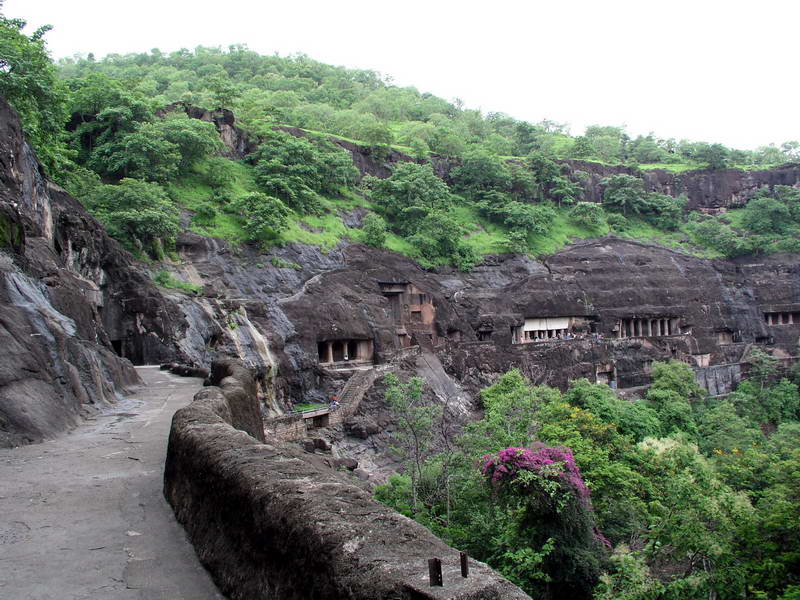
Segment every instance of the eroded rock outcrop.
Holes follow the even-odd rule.
[[[615,174],[626,174],[640,176],[644,179],[646,188],[650,191],[676,196],[685,194],[688,200],[687,209],[692,210],[712,210],[743,207],[759,188],[766,186],[771,188],[777,185],[800,186],[800,164],[789,164],[769,169],[745,171],[738,169],[701,169],[677,173],[661,169],[641,171],[620,165],[605,165],[598,163],[574,160],[566,160],[571,172],[583,172],[586,178],[583,201],[602,202],[602,179]]]
[[[3,349],[0,365],[0,445],[12,445],[44,439],[72,426],[83,412],[96,404],[113,401],[121,389],[139,381],[130,360],[139,364],[172,358],[179,352],[174,342],[186,326],[179,309],[164,299],[146,275],[135,268],[132,259],[74,199],[44,177],[33,153],[24,139],[16,113],[0,98],[0,288],[0,345]]]

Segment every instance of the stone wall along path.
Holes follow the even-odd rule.
[[[201,563],[162,495],[164,459],[172,414],[179,408],[188,404],[203,382],[199,379],[178,377],[151,367],[136,369],[146,384],[116,405],[97,414],[67,435],[45,443],[10,449],[0,449],[0,598],[34,600],[223,600]]]

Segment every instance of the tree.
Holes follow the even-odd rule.
[[[115,154],[121,150],[126,136],[136,131],[140,124],[153,118],[153,110],[150,102],[139,93],[127,87],[121,82],[102,74],[92,74],[79,80],[70,82],[71,91],[69,108],[72,115],[68,128],[73,146],[78,151],[78,161],[102,175],[117,175],[113,163],[116,159]]]
[[[629,150],[631,157],[638,163],[655,163],[668,162],[671,157],[670,153],[662,147],[651,133],[647,136],[639,136],[630,143]]]
[[[661,229],[670,230],[676,230],[681,224],[684,210],[688,201],[686,197],[682,196],[677,198],[664,194],[654,193],[649,193],[646,197],[647,211],[644,215],[646,220]]]
[[[435,210],[447,210],[452,206],[453,198],[446,183],[436,176],[429,164],[421,165],[409,162],[398,164],[390,177],[381,180],[371,179],[366,182],[371,189],[371,195],[385,214],[397,229],[406,234],[414,233],[421,227],[422,217]]]
[[[647,209],[646,194],[644,186],[644,181],[640,178],[625,174],[619,174],[604,178],[601,182],[603,189],[603,203],[613,210],[621,211],[626,218],[630,213],[639,214],[645,213]]]
[[[167,115],[162,119],[149,124],[143,125],[139,128],[151,128],[153,137],[161,137],[176,146],[180,155],[179,169],[184,170],[202,159],[207,157],[220,150],[223,146],[215,126],[211,123],[189,117],[183,113],[172,113]]]
[[[661,429],[661,424],[656,412],[644,402],[638,401],[627,401],[619,398],[613,390],[606,385],[590,383],[586,378],[570,381],[570,386],[563,398],[572,405],[586,410],[606,423],[615,425],[621,434],[630,436],[634,440],[638,442],[647,437],[657,436]]]
[[[120,133],[108,141],[100,144],[94,149],[89,162],[99,172],[122,177],[132,176],[146,180],[166,182],[187,171],[189,167],[221,148],[222,144],[214,125],[197,119],[193,119],[182,113],[171,113],[162,119],[134,124],[135,130],[129,133]]]
[[[526,232],[518,229],[511,229],[506,236],[505,243],[508,249],[511,253],[526,254],[529,249],[528,236]]]
[[[423,398],[424,380],[418,377],[413,377],[406,383],[401,383],[398,377],[392,373],[387,373],[383,379],[386,386],[385,398],[395,418],[397,431],[394,437],[396,443],[392,449],[403,459],[411,481],[412,508],[415,513],[418,509],[418,500],[419,484],[422,477],[423,465],[430,449],[433,423],[440,413],[440,407],[425,403]]]
[[[131,176],[158,182],[166,182],[178,175],[178,169],[181,157],[177,146],[162,137],[155,135],[151,127],[142,126],[136,131],[127,135],[117,143],[102,144],[94,152],[90,164],[99,172],[120,177]]]
[[[216,73],[205,78],[202,85],[209,90],[213,103],[213,107],[216,109],[230,108],[233,106],[236,93],[236,89],[234,85],[224,72],[222,73]]]
[[[697,213],[691,213],[686,229],[695,242],[702,246],[713,249],[725,256],[732,257],[749,253],[754,249],[751,240],[737,232],[726,222],[717,217],[708,216]]]
[[[52,175],[67,161],[60,135],[67,120],[66,95],[64,86],[60,81],[46,50],[44,36],[52,27],[48,25],[40,27],[29,36],[22,32],[26,25],[25,20],[7,18],[0,11],[0,94],[19,113],[26,136],[36,151],[39,160]]]
[[[511,447],[483,458],[482,472],[503,507],[508,508],[515,519],[506,543],[510,546],[499,556],[498,566],[517,583],[531,590],[545,578],[550,597],[588,598],[599,577],[601,561],[605,550],[602,539],[597,531],[589,492],[570,449],[563,447],[549,447],[537,442],[531,447]],[[539,556],[531,556],[531,550]]]
[[[570,211],[569,215],[570,219],[579,225],[588,229],[598,229],[606,225],[605,212],[600,204],[589,202],[578,202]]]
[[[705,396],[705,392],[697,383],[691,367],[685,363],[674,360],[666,362],[652,362],[652,374],[653,382],[646,395],[648,405],[655,410],[661,423],[661,436],[667,436],[673,433],[685,432],[694,438],[698,435],[692,403],[701,401]]]
[[[706,164],[711,169],[715,170],[725,168],[728,162],[729,149],[721,144],[704,144],[700,144],[694,155],[695,160]]]
[[[640,470],[653,486],[649,522],[641,553],[651,566],[673,564],[681,570],[675,575],[662,578],[665,598],[745,598],[746,579],[741,570],[741,529],[752,521],[753,509],[746,495],[735,491],[722,483],[713,468],[693,445],[674,439],[650,439],[639,444],[643,457]]]
[[[98,185],[82,199],[87,208],[102,222],[109,234],[134,251],[145,251],[153,257],[160,259],[163,254],[163,244],[180,232],[179,215],[166,193],[159,185],[131,179],[124,179],[117,185]]]
[[[580,183],[572,181],[568,176],[558,176],[550,189],[550,195],[555,198],[559,207],[563,204],[572,204],[584,191],[583,187]]]
[[[478,257],[473,249],[465,244],[463,240],[464,229],[458,223],[449,211],[433,210],[419,218],[415,233],[407,239],[414,249],[415,258],[424,266],[431,267],[442,264],[452,264],[464,271],[469,271],[478,261]]]
[[[774,198],[761,196],[750,200],[743,211],[742,218],[742,227],[753,233],[759,234],[784,233],[791,222],[792,218],[790,210],[784,203]]]
[[[583,136],[581,136],[574,139],[574,142],[569,153],[570,158],[583,159],[595,157],[596,150],[591,140]]]
[[[249,158],[255,165],[255,178],[262,191],[269,195],[279,198],[287,205],[301,214],[321,213],[322,207],[320,194],[335,194],[343,187],[348,187],[354,184],[358,177],[358,170],[354,167],[350,154],[337,148],[328,142],[320,140],[315,143],[304,138],[299,138],[283,132],[273,131],[268,134],[263,144]]]
[[[288,227],[290,211],[280,199],[262,193],[254,192],[237,198],[232,204],[232,209],[243,217],[243,226],[248,235],[249,241],[263,241],[274,237]]]
[[[460,166],[455,168],[451,173],[456,191],[465,194],[473,200],[483,191],[496,190],[504,192],[510,191],[511,185],[511,171],[504,161],[495,155],[491,155],[479,150],[467,153],[464,157]]]
[[[386,222],[378,215],[374,213],[369,213],[364,218],[362,224],[362,230],[364,234],[364,242],[372,246],[379,247],[383,247],[386,236]]]

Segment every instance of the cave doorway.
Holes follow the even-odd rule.
[[[116,339],[118,340],[111,340],[111,344],[114,351],[119,357],[124,357],[123,340]]]
[[[330,422],[330,417],[328,413],[323,415],[319,415],[312,418],[312,428],[321,428],[328,427]]]
[[[359,347],[359,343],[355,340],[347,341],[347,350],[345,360],[355,360],[359,358],[358,351]]]
[[[343,361],[345,356],[345,346],[343,342],[339,341],[333,341],[332,347],[333,361],[336,362]]]

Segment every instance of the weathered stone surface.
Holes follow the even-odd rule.
[[[314,445],[315,449],[323,451],[330,451],[330,444],[325,440],[321,438],[313,438],[312,441]]]
[[[334,460],[334,468],[339,469],[345,469],[349,471],[353,471],[357,468],[359,464],[357,460],[350,458],[339,458]]]
[[[16,445],[48,438],[75,425],[80,416],[95,403],[113,402],[121,389],[139,381],[130,362],[114,355],[101,310],[115,302],[101,286],[108,272],[114,271],[122,276],[127,266],[121,251],[74,201],[43,177],[35,157],[23,138],[17,114],[0,98],[0,345],[3,349],[0,365],[0,446]]]
[[[304,453],[288,444],[263,444],[231,425],[225,392],[206,387],[191,405],[178,411],[173,419],[165,472],[165,494],[192,541],[203,564],[209,569],[221,590],[235,600],[294,599],[411,599],[494,600],[528,598],[524,593],[483,564],[473,560],[469,579],[461,578],[458,552],[431,535],[426,529],[372,499],[370,495],[333,470],[317,467],[303,459]],[[441,557],[444,568],[444,588],[432,588],[428,586],[427,558]],[[238,388],[248,388],[248,381],[238,381]],[[238,378],[241,370],[228,377]]]
[[[212,390],[216,388],[222,391],[231,413],[230,422],[235,428],[244,431],[257,440],[264,442],[264,426],[257,397],[257,388],[254,371],[243,366],[239,360],[228,359],[213,362],[211,368],[210,382],[213,387],[207,388]]]

